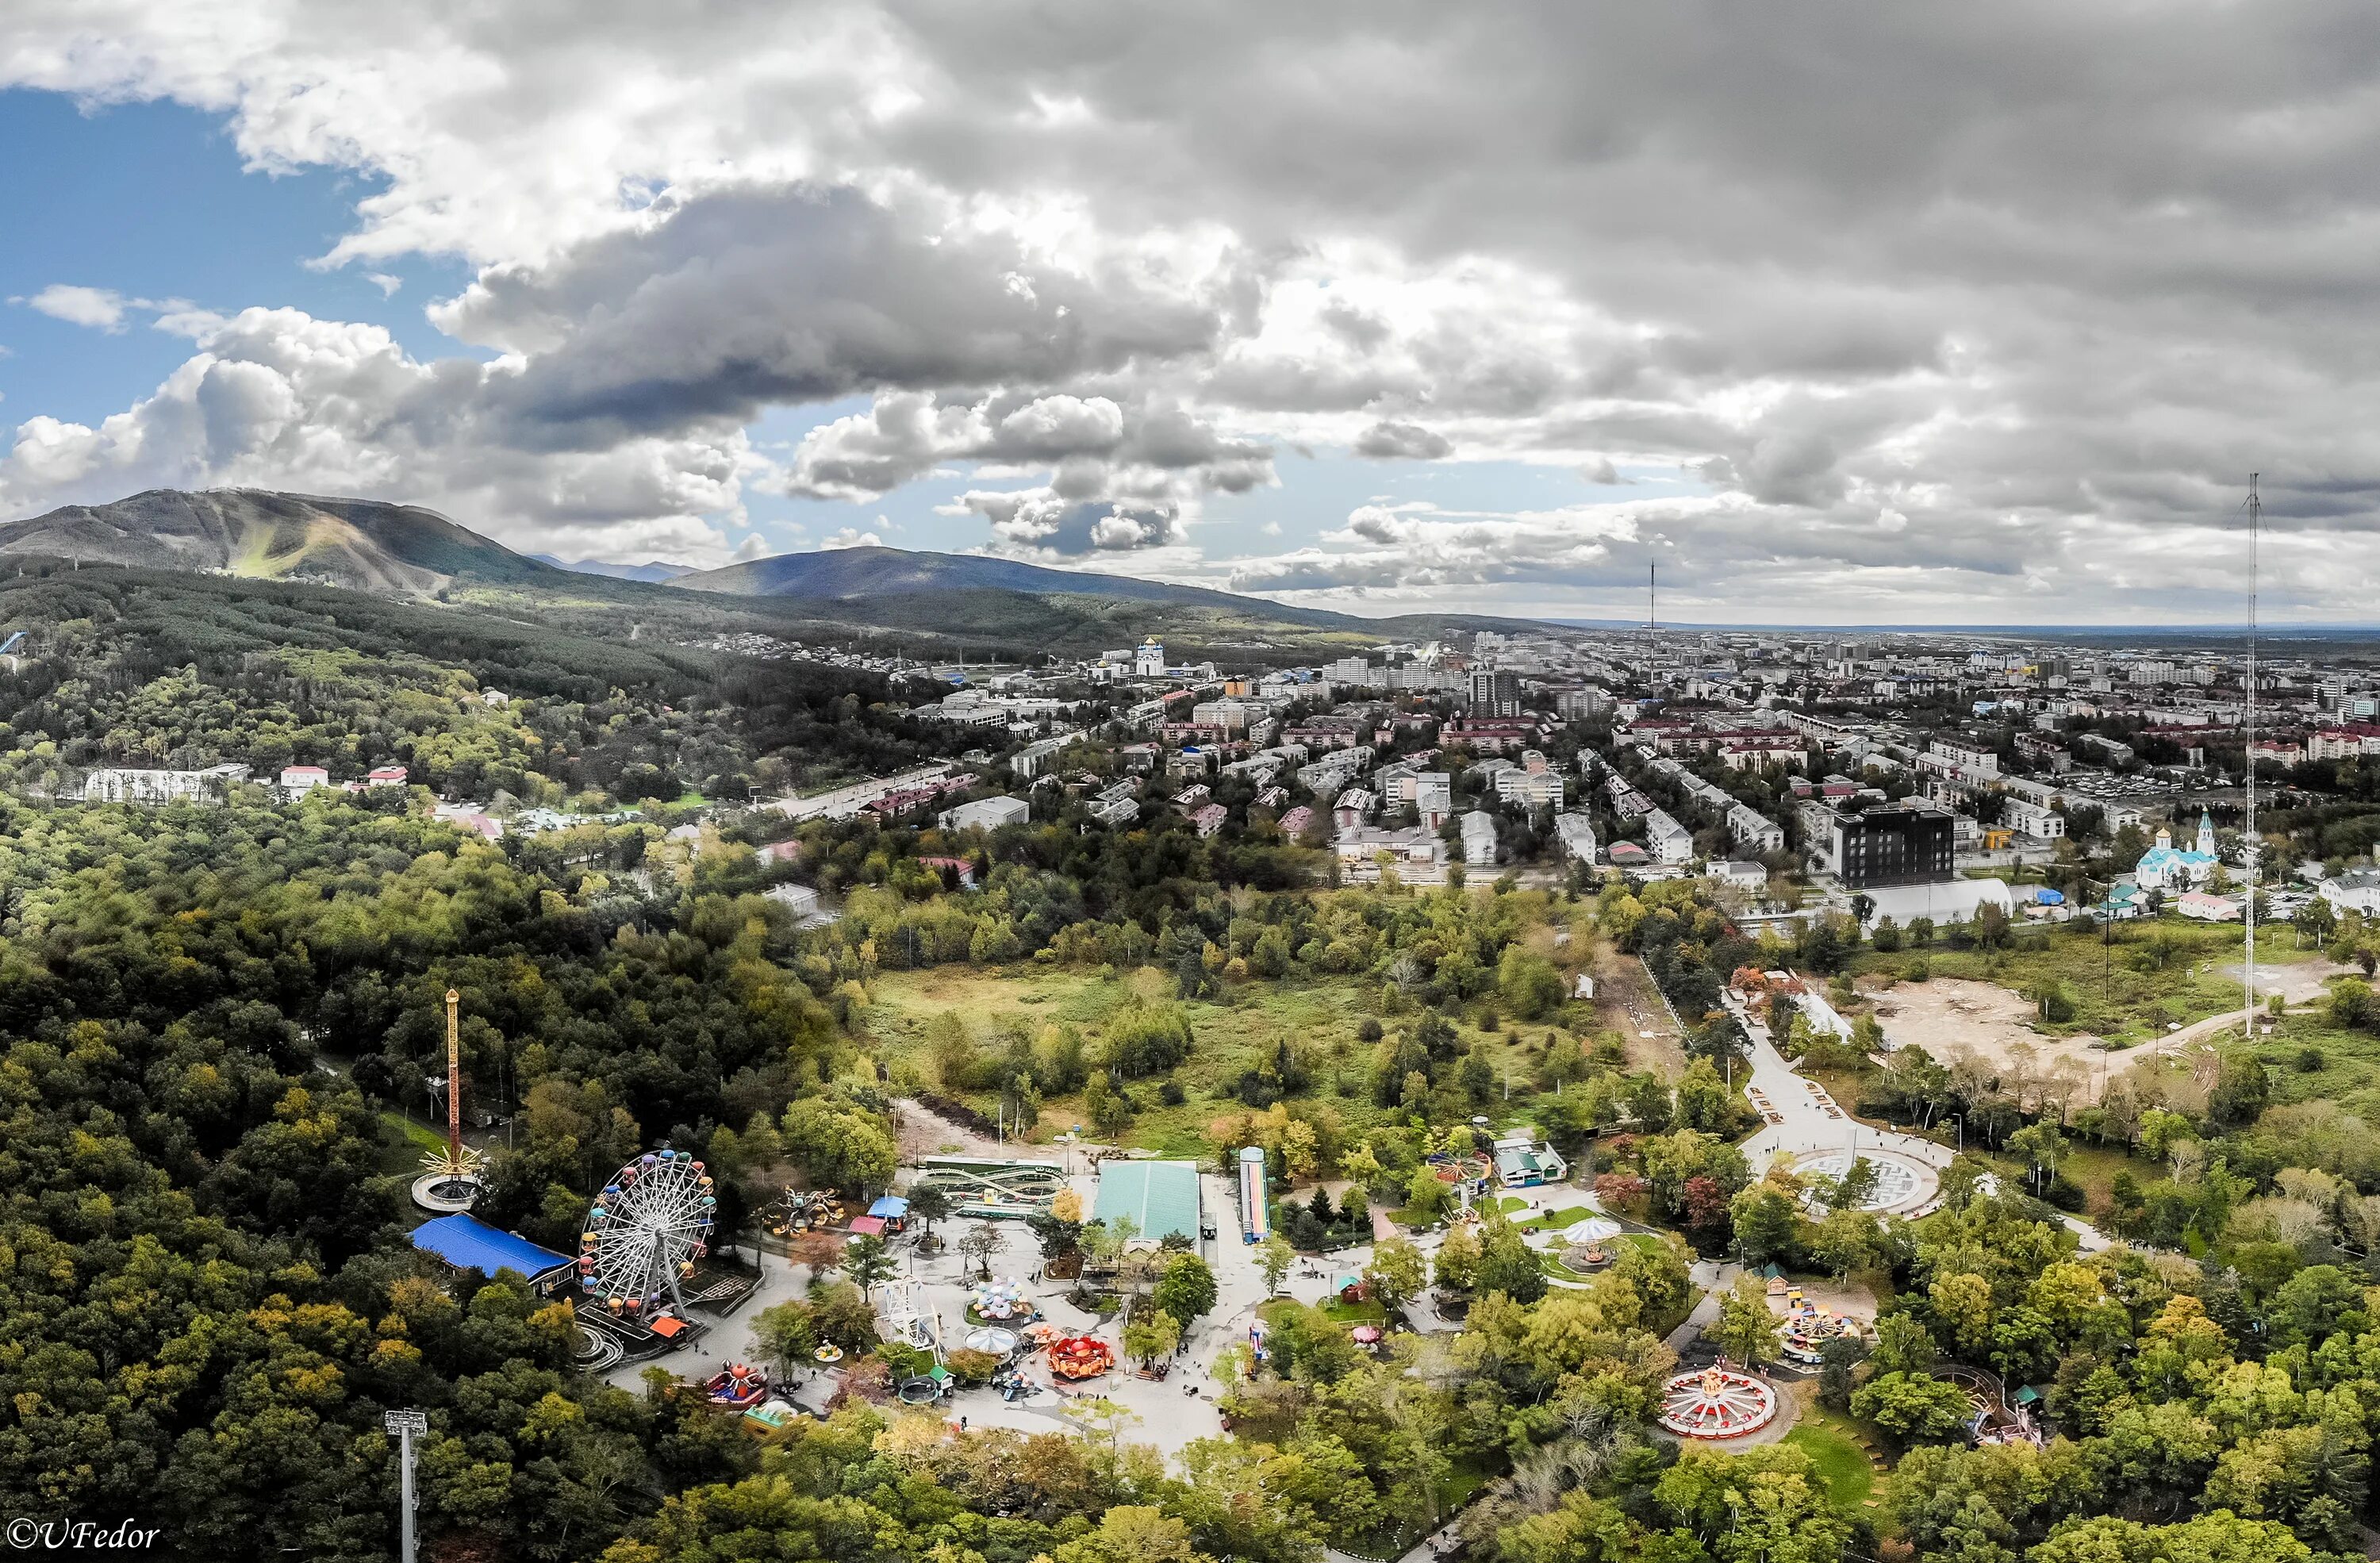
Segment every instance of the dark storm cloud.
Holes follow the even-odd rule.
[[[438,319],[465,339],[529,350],[520,375],[491,382],[491,391],[529,441],[584,446],[715,420],[747,421],[770,404],[827,401],[857,392],[1053,382],[1184,357],[1211,344],[1221,320],[1197,301],[1150,290],[1114,272],[1083,277],[1031,261],[1012,241],[934,232],[851,189],[795,186],[716,192],[678,202],[636,231],[588,240],[548,263],[492,267]]]

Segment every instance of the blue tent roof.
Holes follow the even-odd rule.
[[[513,1233],[482,1223],[468,1214],[455,1214],[426,1221],[411,1233],[413,1244],[459,1268],[475,1268],[492,1276],[501,1269],[512,1269],[531,1279],[572,1264],[565,1255],[544,1248]]]
[[[905,1218],[908,1213],[909,1202],[904,1197],[888,1194],[877,1199],[871,1206],[868,1213],[871,1217],[889,1219]]]

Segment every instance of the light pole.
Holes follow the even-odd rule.
[[[428,1435],[427,1413],[419,1410],[391,1411],[384,1413],[384,1430],[399,1437],[400,1474],[400,1544],[399,1563],[416,1563],[415,1496],[415,1438]]]

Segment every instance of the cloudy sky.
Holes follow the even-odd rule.
[[[1639,613],[1647,561],[1659,562],[1665,616],[1723,622],[2236,623],[2246,474],[2265,472],[2268,613],[2296,620],[2380,621],[2380,17],[2356,0],[1952,6],[1640,4],[1024,5],[999,0],[717,4],[14,0],[0,29],[0,516],[163,486],[254,485],[414,500],[535,551],[696,563],[873,539],[1211,584],[1366,612],[1433,605],[1587,617]]]

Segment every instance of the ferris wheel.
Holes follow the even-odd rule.
[[[706,1254],[717,1208],[711,1178],[690,1152],[663,1150],[645,1155],[621,1168],[592,1204],[582,1236],[578,1269],[582,1290],[614,1315],[640,1315],[666,1294],[684,1309],[679,1281],[693,1272],[693,1261]]]

